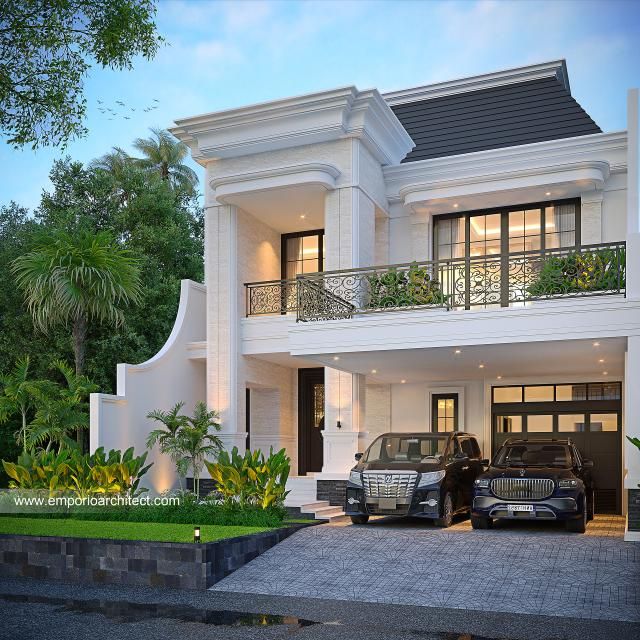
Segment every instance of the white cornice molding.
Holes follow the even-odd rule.
[[[226,198],[240,194],[301,185],[318,185],[328,190],[334,189],[336,185],[335,179],[340,175],[339,169],[333,165],[325,163],[306,163],[304,164],[270,168],[265,170],[238,174],[214,177],[209,183],[214,192],[217,201],[224,203]]]
[[[170,131],[192,149],[194,158],[203,163],[211,159],[235,157],[351,137],[360,138],[382,165],[398,164],[415,145],[389,106],[376,89],[359,92],[354,86],[327,91],[178,120]]]
[[[382,94],[387,103],[392,106],[478,90],[550,77],[556,77],[570,94],[570,89],[565,59],[547,62],[463,78],[417,87],[390,92]]]
[[[454,184],[490,182],[510,177],[532,175],[544,176],[571,166],[575,169],[580,169],[580,163],[595,163],[590,169],[605,170],[607,178],[611,172],[620,172],[626,169],[627,132],[615,132],[555,140],[412,162],[383,168],[389,202],[398,202],[402,200],[401,192],[405,194],[417,185],[427,185],[432,188]],[[607,163],[606,169],[597,163]]]

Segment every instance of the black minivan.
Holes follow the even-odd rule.
[[[441,433],[387,433],[378,437],[365,452],[356,454],[357,465],[351,470],[346,490],[345,512],[355,524],[365,524],[371,515],[413,516],[433,519],[439,527],[449,527],[455,514],[470,511],[474,481],[482,472],[487,461],[481,459],[481,452],[476,438],[472,435],[461,432]]]

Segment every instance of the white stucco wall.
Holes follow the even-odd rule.
[[[90,447],[92,451],[101,446],[107,449],[124,449],[133,446],[137,455],[145,451],[148,433],[159,425],[146,418],[147,413],[155,409],[169,410],[178,402],[186,402],[182,412],[191,413],[196,403],[205,399],[205,372],[203,343],[205,339],[205,289],[203,285],[184,279],[181,286],[180,302],[176,321],[168,340],[156,356],[139,365],[119,364],[117,371],[117,395],[90,394]],[[148,461],[155,463],[143,479],[143,484],[155,494],[177,486],[177,477],[173,463],[155,447],[149,452]]]

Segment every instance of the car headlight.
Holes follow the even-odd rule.
[[[487,479],[477,478],[474,483],[477,488],[489,488],[490,483],[490,479]]]
[[[446,470],[441,470],[432,472],[422,473],[419,481],[417,486],[422,487],[438,483],[444,478],[446,474]]]
[[[577,488],[579,485],[579,481],[575,479],[562,479],[564,480],[559,480],[558,485],[558,487],[564,489]]]
[[[351,471],[350,473],[349,480],[350,482],[359,486],[363,486],[362,485],[361,473],[358,471]]]

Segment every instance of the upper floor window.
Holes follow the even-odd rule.
[[[530,251],[580,246],[579,201],[566,201],[565,202],[522,205],[484,212],[475,212],[438,216],[434,220],[434,256],[436,260],[482,256],[491,256]]]
[[[315,230],[282,235],[282,245],[281,249],[282,271],[281,278],[286,279],[294,279],[298,274],[311,273],[323,271],[324,263],[324,230]]]

